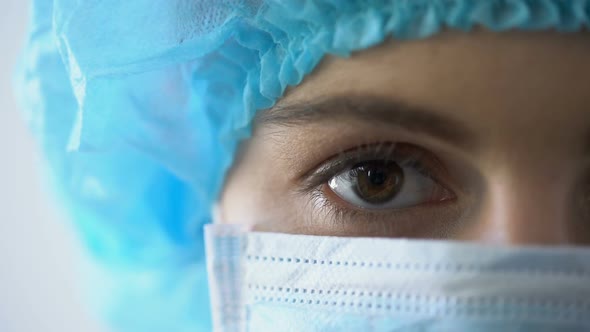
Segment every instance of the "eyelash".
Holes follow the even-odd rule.
[[[446,171],[441,162],[433,155],[418,147],[408,143],[379,142],[377,143],[365,144],[349,149],[344,150],[336,155],[332,156],[321,163],[310,173],[304,175],[301,192],[310,195],[311,199],[315,206],[335,220],[352,219],[373,216],[380,213],[379,211],[368,211],[347,207],[334,202],[324,191],[324,187],[331,178],[359,163],[372,160],[390,160],[404,166],[413,168],[423,175],[432,179],[444,187],[448,187],[446,181]],[[395,216],[396,210],[387,210],[386,212],[390,218]]]

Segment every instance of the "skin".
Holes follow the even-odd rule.
[[[220,198],[218,222],[243,224],[257,231],[346,236],[363,236],[454,239],[502,244],[585,245],[590,243],[590,101],[590,44],[587,33],[521,32],[495,33],[479,31],[470,33],[447,32],[423,41],[389,41],[346,59],[329,57],[300,85],[289,90],[273,109],[262,112],[256,121],[252,138],[243,144]],[[390,158],[391,151],[409,144],[410,157],[420,159],[426,170],[447,192],[434,200],[399,208],[372,209],[355,206],[332,191],[326,181],[310,189],[308,177],[328,161],[338,160],[363,145],[371,146],[370,158],[354,152],[352,160],[361,161]],[[427,123],[445,123],[442,138],[418,127],[393,121],[367,120],[365,115],[379,108],[381,115],[395,108],[404,108],[400,120],[415,110],[428,115]],[[321,118],[275,119],[282,109],[301,109],[304,104],[314,106],[326,102],[330,116]],[[352,103],[356,111],[339,112]]]

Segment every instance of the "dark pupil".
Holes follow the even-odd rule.
[[[372,185],[378,186],[382,185],[386,182],[387,178],[387,173],[382,169],[371,169],[367,171],[367,176]]]
[[[371,161],[358,164],[353,167],[353,172],[356,181],[354,189],[360,198],[371,204],[381,204],[391,200],[399,193],[403,183],[403,171],[397,163],[390,161]]]

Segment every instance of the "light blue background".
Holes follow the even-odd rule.
[[[83,258],[76,238],[53,204],[46,190],[40,165],[41,160],[31,136],[26,127],[22,113],[18,112],[12,92],[12,76],[17,57],[24,42],[27,20],[28,0],[2,0],[0,14],[0,40],[2,44],[0,55],[0,332],[103,332],[84,300],[81,275]]]

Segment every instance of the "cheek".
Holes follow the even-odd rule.
[[[251,228],[260,220],[266,218],[265,214],[267,202],[265,198],[265,189],[260,187],[264,185],[264,180],[255,174],[248,174],[248,171],[243,169],[243,167],[237,167],[228,178],[221,196],[219,204],[221,213],[221,218],[218,222],[233,224],[241,224]]]
[[[246,226],[250,230],[256,231],[271,232],[294,233],[302,219],[302,215],[301,211],[305,208],[298,208],[300,201],[294,196],[285,194],[286,190],[269,186],[265,186],[269,178],[258,178],[244,174],[242,178],[233,180],[228,182],[220,200],[220,220],[215,221],[230,224],[238,224]]]
[[[278,166],[273,155],[258,138],[253,138],[243,149],[241,155],[228,175],[219,202],[219,218],[216,222],[245,225],[250,228],[258,228],[260,224],[272,224],[276,220],[283,218],[291,209],[291,204],[284,198],[288,188],[287,178],[283,173],[282,168]]]
[[[464,228],[458,234],[456,238],[481,242],[498,243],[547,245],[552,244],[588,244],[588,230],[583,227],[579,216],[574,214],[573,202],[581,195],[573,190],[579,181],[574,162],[569,162],[564,158],[552,158],[547,155],[541,156],[527,155],[523,152],[519,156],[513,155],[494,160],[487,160],[486,167],[482,166],[484,185],[481,191],[481,203]]]

